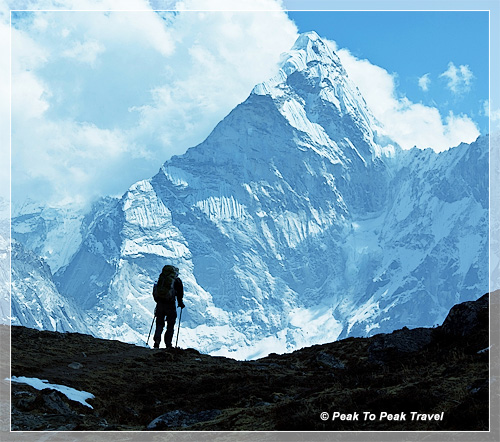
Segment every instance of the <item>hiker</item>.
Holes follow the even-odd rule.
[[[166,265],[159,276],[156,288],[156,292],[155,301],[158,303],[155,309],[156,323],[156,330],[154,336],[154,348],[159,348],[162,334],[166,318],[167,326],[164,338],[165,344],[167,348],[171,348],[174,331],[175,322],[177,317],[175,298],[177,298],[177,304],[182,310],[185,306],[182,299],[184,293],[182,281],[178,276],[179,270],[175,267],[170,265]]]

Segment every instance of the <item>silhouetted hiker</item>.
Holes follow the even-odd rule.
[[[158,348],[161,341],[161,337],[166,319],[167,325],[166,331],[164,336],[164,340],[167,348],[172,347],[172,339],[174,332],[174,328],[177,315],[175,300],[177,297],[177,304],[182,310],[185,306],[182,299],[184,294],[182,281],[178,276],[179,271],[176,267],[169,265],[164,266],[160,275],[156,287],[156,294],[154,298],[157,303],[155,311],[156,321],[156,330],[154,336],[154,348]]]

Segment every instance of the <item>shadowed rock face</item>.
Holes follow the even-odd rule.
[[[475,302],[466,302],[457,305],[452,308],[441,327],[443,333],[452,336],[466,336],[471,334],[479,327],[483,326],[488,323],[488,295],[484,295]]]
[[[373,336],[372,343],[368,349],[371,361],[378,363],[383,363],[392,357],[397,354],[407,354],[419,351],[426,347],[432,341],[433,329],[423,328],[411,329],[405,328],[395,331],[390,334],[382,334]]]
[[[116,341],[97,339],[88,335],[39,331],[22,327],[12,327],[12,375],[45,379],[53,383],[92,393],[95,397],[87,401],[93,408],[71,400],[61,393],[52,389],[36,390],[25,384],[12,383],[12,430],[155,430],[315,430],[350,431],[363,430],[420,431],[476,431],[488,429],[488,333],[488,294],[474,302],[467,302],[453,307],[443,325],[432,329],[403,329],[369,338],[351,338],[327,344],[317,345],[281,355],[273,354],[255,361],[241,361],[202,354],[193,349],[154,350]],[[358,420],[330,420],[334,411],[360,414]],[[394,421],[377,419],[381,412],[405,414],[406,420]],[[411,420],[411,412],[443,416],[438,420]],[[376,421],[363,421],[363,411],[377,414]],[[329,412],[330,418],[324,422],[320,417],[321,412]],[[9,332],[8,327],[1,327],[2,335]]]

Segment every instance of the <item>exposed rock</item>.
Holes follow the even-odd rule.
[[[211,421],[221,414],[221,410],[208,410],[192,414],[179,410],[175,410],[164,414],[153,420],[147,427],[148,430],[161,430],[182,427],[187,427],[200,422]]]
[[[73,362],[69,364],[68,363],[68,368],[69,367],[76,370],[81,369],[83,366],[83,364],[77,362]]]
[[[43,401],[43,404],[49,409],[58,413],[63,414],[75,414],[75,413],[68,404],[66,396],[59,392],[54,390],[49,389],[45,389],[40,392],[40,396]]]
[[[441,327],[443,333],[453,336],[465,336],[470,335],[473,331],[488,325],[488,318],[489,294],[485,294],[476,301],[466,302],[453,306]]]
[[[370,360],[377,363],[383,363],[401,353],[410,353],[420,351],[431,342],[433,331],[432,329],[424,328],[409,329],[405,327],[403,329],[395,331],[390,334],[380,334],[373,337],[372,343],[368,349]]]
[[[325,352],[319,352],[316,357],[317,361],[326,366],[331,368],[338,369],[345,369],[345,365],[334,356]]]

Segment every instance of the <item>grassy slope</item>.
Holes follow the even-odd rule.
[[[151,421],[161,415],[168,415],[155,429],[224,430],[331,430],[335,431],[380,430],[420,431],[459,430],[479,431],[488,429],[488,352],[477,353],[488,346],[488,314],[486,309],[478,316],[477,323],[467,336],[454,336],[444,333],[443,328],[402,330],[369,338],[351,338],[332,343],[305,348],[290,354],[272,355],[256,361],[240,361],[200,354],[194,349],[154,350],[114,341],[97,339],[87,335],[38,331],[21,327],[12,327],[12,375],[38,378],[93,393],[96,399],[89,400],[93,410],[49,391],[39,392],[24,384],[12,384],[12,430],[145,430]],[[361,413],[358,421],[320,420],[320,412]],[[443,421],[411,421],[411,411],[422,413],[444,413]],[[379,420],[380,412],[407,413],[405,421]],[[376,421],[363,421],[363,411],[377,414]],[[73,362],[81,364],[80,369],[68,367]]]

